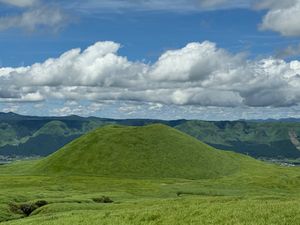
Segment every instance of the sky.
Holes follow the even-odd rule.
[[[300,117],[300,0],[143,0],[10,0],[0,0],[0,111],[29,115],[50,116],[63,116],[67,115],[94,116],[109,118],[139,118],[219,120],[256,119]]]

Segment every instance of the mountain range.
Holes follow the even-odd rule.
[[[244,121],[246,120],[234,121],[211,121],[189,120],[177,120],[169,121],[146,119],[112,119],[92,117],[80,117],[75,115],[63,117],[46,117],[24,116],[13,113],[0,113],[0,155],[9,156],[46,156],[52,153],[84,134],[95,129],[106,125],[113,124],[132,126],[141,126],[160,123],[174,128],[192,136],[218,149],[234,151],[255,157],[278,158],[300,158],[300,144],[298,137],[300,134],[300,120],[296,119],[268,120]]]

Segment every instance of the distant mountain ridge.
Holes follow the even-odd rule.
[[[116,121],[135,121],[139,120],[146,121],[167,121],[165,122],[172,121],[191,121],[186,119],[171,120],[149,119],[142,119],[144,118],[136,119],[119,119],[105,118],[95,117],[97,116],[84,117],[76,115],[62,116],[37,116],[23,115],[12,112],[0,112],[0,120],[16,120],[20,119],[25,120],[32,120],[30,119],[39,120],[47,119],[52,120],[56,119],[61,120],[93,120]],[[300,118],[291,117],[289,118],[284,118],[274,119],[270,118],[264,119],[251,119],[247,120],[243,119],[237,120],[221,120],[215,121],[211,120],[207,120],[207,122],[235,122],[239,121],[252,122],[300,122]]]
[[[244,121],[260,122],[300,122],[300,118],[296,118],[292,117],[291,118],[287,118],[271,119],[272,118],[266,119],[262,119],[250,120],[246,120]]]
[[[81,117],[76,115],[61,117],[48,117],[24,116],[13,113],[0,113],[0,155],[38,156],[47,156],[73,140],[86,133],[99,127],[111,124],[115,124],[133,126],[141,126],[158,123],[173,127],[190,135],[214,147],[225,150],[229,150],[257,157],[280,158],[300,158],[299,142],[298,138],[300,135],[300,119],[291,118],[291,119],[256,121],[247,121],[243,120],[237,121],[210,121],[188,120],[179,120],[169,121],[150,119],[115,119],[91,117]]]

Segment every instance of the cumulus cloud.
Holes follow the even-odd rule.
[[[135,84],[139,79],[140,74],[146,66],[140,63],[129,62],[126,57],[118,56],[117,53],[121,45],[113,42],[99,42],[82,51],[79,49],[73,49],[63,54],[58,58],[52,58],[47,60],[43,63],[38,63],[26,68],[18,68],[18,70],[23,72],[12,71],[11,68],[7,69],[1,69],[4,71],[7,70],[12,78],[19,84],[29,86],[46,86],[50,87],[63,86],[74,87],[79,86],[102,87],[129,87]],[[26,76],[20,76],[20,74],[26,74]],[[3,72],[1,76],[5,76]]]
[[[181,49],[177,50],[168,51],[162,55],[153,67],[149,74],[149,78],[155,80],[184,81],[191,81],[204,80],[211,74],[219,71],[223,71],[231,68],[240,63],[242,56],[234,56],[230,54],[226,51],[222,49],[218,49],[215,43],[206,41],[202,43],[190,43],[185,47]]]
[[[266,0],[256,5],[259,8],[264,8],[269,10],[264,17],[260,27],[263,30],[272,30],[280,33],[284,36],[300,36],[300,29],[299,25],[300,17],[300,0],[292,0],[282,1],[270,0]]]
[[[141,62],[133,62],[118,54],[121,44],[109,42],[98,42],[84,50],[78,49],[73,49],[56,58],[51,58],[42,63],[38,63],[28,67],[12,68],[0,68],[0,101],[11,102],[30,102],[54,99],[72,101],[79,101],[83,100],[96,103],[108,101],[147,103],[157,106],[164,105],[173,105],[184,106],[188,105],[203,106],[234,107],[246,106],[251,107],[284,107],[300,104],[300,62],[295,60],[290,62],[274,58],[269,58],[258,60],[249,60],[242,54],[232,54],[224,49],[218,48],[215,43],[206,41],[202,43],[190,43],[181,49],[166,51],[154,64],[145,64]],[[65,112],[71,107],[66,105]]]

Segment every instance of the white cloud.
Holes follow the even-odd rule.
[[[121,45],[113,42],[99,42],[89,47],[85,50],[75,49],[69,51],[57,58],[48,59],[43,63],[38,63],[29,67],[13,68],[0,68],[0,100],[8,102],[16,101],[23,102],[49,100],[56,99],[77,102],[82,100],[97,103],[104,101],[133,102],[154,104],[154,106],[167,105],[175,105],[182,106],[189,105],[227,107],[283,107],[300,104],[300,61],[287,62],[283,60],[272,58],[268,58],[260,60],[247,60],[243,54],[232,54],[224,49],[220,49],[213,43],[207,41],[202,43],[191,43],[181,49],[164,52],[155,64],[149,65],[139,62],[133,62],[117,53]],[[74,106],[66,105],[65,107],[71,108]]]
[[[204,80],[210,75],[219,71],[227,70],[235,66],[240,63],[242,56],[233,56],[224,50],[217,48],[215,43],[206,41],[202,43],[190,43],[185,47],[181,49],[177,50],[168,51],[162,55],[153,67],[149,75],[150,79],[158,80],[179,81]]]
[[[0,66],[0,77],[3,77],[8,76],[12,73],[22,73],[26,72],[29,68],[30,67],[25,68],[27,67],[12,68],[8,67],[2,68]]]
[[[191,0],[138,0],[134,1],[130,0],[107,0],[99,1],[95,0],[79,1],[80,0],[62,2],[51,0],[52,1],[29,0],[0,0],[0,3],[6,4],[17,7],[25,8],[26,10],[19,14],[15,15],[9,15],[5,17],[0,17],[0,30],[12,28],[20,28],[29,31],[34,31],[45,28],[57,31],[66,24],[70,22],[69,18],[65,15],[64,10],[83,15],[99,14],[106,12],[143,11],[168,11],[180,13],[183,12],[195,12],[212,10],[239,8],[243,8],[263,10],[267,10],[260,27],[261,30],[270,30],[278,32],[285,36],[296,36],[300,35],[300,29],[298,25],[300,10],[300,0],[286,0],[282,1],[276,0]]]
[[[148,111],[149,110],[157,110],[158,111],[162,109],[163,107],[163,105],[159,103],[149,103]]]
[[[138,80],[141,72],[142,74],[145,65],[128,61],[125,57],[121,57],[116,54],[120,47],[119,44],[112,42],[99,42],[82,51],[79,49],[74,49],[67,52],[55,59],[53,58],[47,60],[43,63],[37,63],[28,68],[22,73],[27,75],[23,77],[15,71],[9,73],[19,84],[31,86],[59,86],[61,85],[70,87],[81,86],[119,87],[130,86]],[[132,79],[136,77],[136,81]],[[9,69],[1,69],[4,70],[11,70]]]
[[[4,4],[9,5],[16,8],[17,7],[21,8],[21,10],[14,11],[10,10],[8,14],[0,16],[0,32],[8,29],[15,29],[15,28],[24,30],[28,32],[49,30],[53,32],[56,32],[70,22],[70,18],[66,15],[60,6],[51,1],[46,2],[38,0],[0,0],[0,4]]]
[[[8,104],[8,105],[4,107],[2,111],[6,113],[13,112],[17,112],[19,110],[20,106],[19,105],[11,104],[12,103]]]
[[[128,115],[131,115],[135,113],[141,109],[141,106],[137,105],[133,105],[125,104],[123,106],[119,107],[119,111],[122,113],[124,113]]]
[[[53,31],[57,31],[63,27],[67,23],[68,19],[60,9],[56,8],[43,6],[41,7],[30,9],[18,15],[0,17],[0,31],[6,30],[12,28],[19,28],[28,31],[34,31],[39,30],[50,29]]]
[[[88,116],[95,113],[100,111],[103,106],[102,104],[96,103],[92,103],[88,105],[82,105],[77,103],[76,105],[69,105],[68,102],[62,107],[52,109],[51,113],[59,116],[78,115],[84,116]]]
[[[263,30],[272,30],[280,33],[284,36],[300,36],[300,29],[299,25],[300,17],[300,0],[277,1],[273,0],[266,0],[257,5],[260,8],[265,8],[270,9],[264,17],[261,26],[259,27]]]

